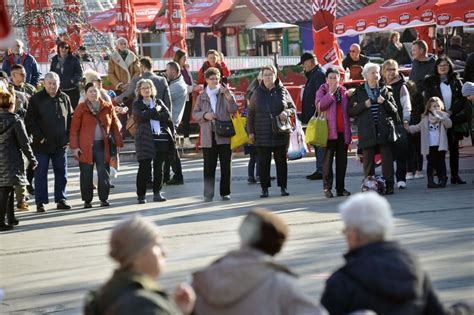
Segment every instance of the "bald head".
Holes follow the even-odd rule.
[[[360,52],[361,50],[360,45],[356,44],[352,44],[350,47],[349,53],[352,60],[357,61],[359,60],[360,56]]]
[[[14,52],[13,53],[18,55],[23,53],[24,51],[24,45],[22,41],[20,40],[15,40],[12,48],[10,49]]]

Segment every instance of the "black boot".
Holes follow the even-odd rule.
[[[459,175],[456,175],[451,177],[451,184],[466,184],[466,181],[462,180]]]
[[[441,188],[445,188],[447,183],[447,177],[443,177],[445,178],[439,178],[438,181],[438,186]]]
[[[433,176],[429,176],[427,177],[428,179],[427,188],[439,188],[439,185],[434,182]]]
[[[281,196],[288,196],[290,195],[286,188],[283,188],[282,186],[281,191]]]
[[[267,198],[269,196],[268,189],[269,188],[262,188],[262,192],[261,193],[260,198]]]

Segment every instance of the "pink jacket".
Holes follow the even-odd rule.
[[[336,101],[335,96],[329,93],[329,87],[327,83],[322,84],[316,94],[316,103],[319,102],[321,111],[326,111],[326,116],[328,127],[328,140],[337,140],[337,132],[336,119],[337,121]],[[342,100],[343,117],[344,125],[344,139],[346,144],[351,144],[351,133],[350,120],[347,112],[348,100],[346,93],[346,89],[342,86],[338,86],[341,92]]]

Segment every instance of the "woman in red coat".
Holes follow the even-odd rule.
[[[119,129],[119,122],[112,104],[106,102],[101,99],[99,90],[92,82],[85,85],[85,92],[86,100],[78,105],[74,112],[71,126],[70,137],[70,146],[73,152],[75,158],[79,161],[80,169],[80,187],[82,200],[84,201],[84,208],[91,208],[93,196],[93,175],[94,163],[96,164],[98,179],[98,192],[101,206],[109,206],[108,198],[110,187],[110,182],[109,165],[111,153],[118,148],[123,146],[121,135]]]
[[[223,56],[218,51],[214,50],[209,50],[207,53],[207,62],[206,60],[198,73],[198,78],[197,80],[198,84],[202,84],[206,85],[205,71],[211,67],[217,68],[220,73],[221,83],[227,83],[227,79],[230,75],[230,72],[223,60]]]

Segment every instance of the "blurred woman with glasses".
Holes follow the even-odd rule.
[[[60,42],[57,46],[57,55],[53,57],[50,68],[50,71],[57,73],[60,78],[60,90],[69,96],[73,108],[75,109],[79,102],[80,94],[79,86],[82,79],[83,72],[79,61],[72,53],[69,45],[65,42]]]

